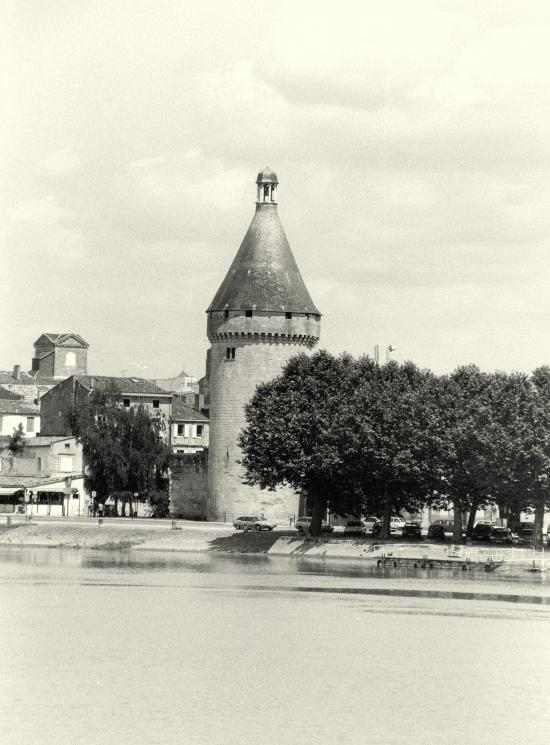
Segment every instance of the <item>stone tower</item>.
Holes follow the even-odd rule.
[[[288,487],[270,493],[244,484],[243,470],[239,463],[241,452],[237,443],[239,434],[245,423],[244,406],[252,397],[258,384],[276,377],[289,359],[299,353],[308,351],[318,342],[320,330],[320,314],[313,302],[299,272],[277,212],[277,175],[267,167],[257,177],[257,198],[255,215],[229,270],[207,311],[207,332],[211,347],[209,361],[210,412],[210,431],[208,473],[208,519],[215,519],[260,513],[280,519],[298,513],[299,496]]]

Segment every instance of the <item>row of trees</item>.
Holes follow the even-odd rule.
[[[417,511],[426,505],[454,509],[454,541],[461,542],[463,515],[469,514],[467,533],[471,532],[478,508],[495,503],[511,525],[525,509],[535,511],[535,543],[541,544],[544,511],[550,500],[550,367],[541,367],[529,375],[518,373],[483,373],[475,366],[460,367],[450,375],[438,376],[411,363],[379,365],[367,357],[335,356],[320,351],[312,356],[301,355],[292,359],[279,377],[260,386],[246,408],[247,424],[239,438],[248,482],[271,490],[284,482],[307,494],[312,506],[312,534],[318,532],[327,508],[337,513],[383,514],[382,536],[389,537],[389,518],[400,510]]]
[[[107,497],[111,496],[115,503],[115,512],[125,512],[125,503],[129,502],[131,514],[134,509],[133,498],[134,493],[147,498],[155,516],[162,517],[168,513],[167,474],[170,452],[162,436],[164,424],[160,418],[151,416],[145,407],[123,408],[120,392],[115,386],[102,389],[94,388],[85,405],[74,409],[69,415],[69,427],[82,443],[84,463],[86,467],[84,481],[87,491],[96,493],[98,502],[104,503]]]

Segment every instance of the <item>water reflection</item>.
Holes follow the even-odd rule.
[[[292,745],[306,741],[314,745],[381,743],[385,745],[424,745],[444,739],[446,745],[475,745],[489,741],[504,745],[544,742],[550,727],[547,687],[550,652],[547,644],[550,594],[547,578],[435,570],[430,571],[277,557],[97,551],[1,547],[0,552],[0,616],[6,713],[1,719],[2,745],[96,745],[101,742],[123,745],[238,745],[259,739],[264,745]]]

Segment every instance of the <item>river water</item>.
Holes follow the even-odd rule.
[[[4,745],[162,745],[335,744],[480,745],[484,743],[545,743],[550,735],[550,580],[543,575],[386,569],[353,564],[264,557],[88,551],[4,547],[0,549],[0,615],[1,643],[0,742]]]

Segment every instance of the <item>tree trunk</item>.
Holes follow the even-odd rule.
[[[383,518],[381,536],[383,539],[387,540],[391,538],[391,532],[390,528],[391,524],[392,506],[392,496],[388,491],[387,484],[385,481],[384,488],[384,503]]]
[[[321,493],[314,492],[316,493],[309,492],[309,494],[313,496],[313,507],[312,518],[310,526],[310,536],[320,536],[322,521],[326,518],[327,500],[326,492]]]
[[[480,501],[478,497],[474,497],[473,499],[466,530],[466,538],[471,538],[472,531],[475,523],[475,520],[478,508],[479,502]]]
[[[508,510],[507,521],[507,527],[513,529],[520,522],[521,510],[517,505],[511,505]]]
[[[461,497],[457,496],[453,499],[454,522],[453,535],[453,543],[458,544],[462,543],[463,539],[462,534],[462,502]]]
[[[535,506],[535,516],[533,533],[532,544],[534,548],[540,549],[543,545],[543,528],[545,505],[544,500],[544,496],[541,492]]]

